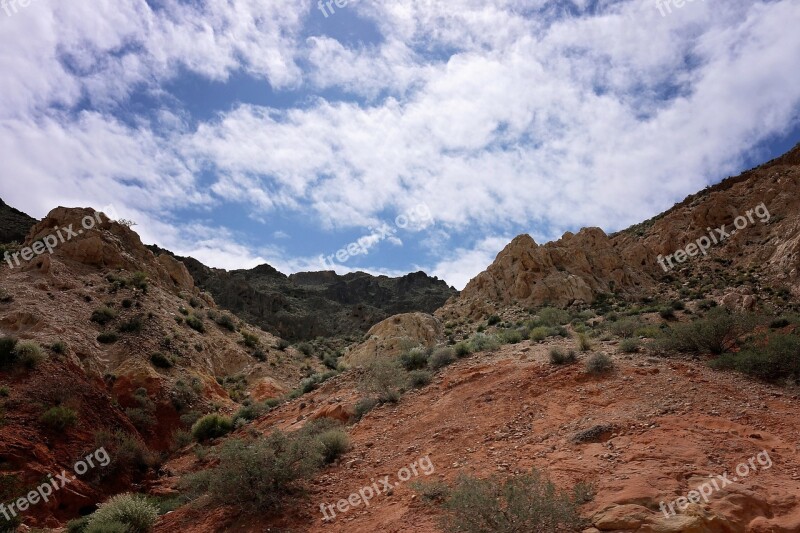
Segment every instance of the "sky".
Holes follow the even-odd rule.
[[[679,8],[665,0],[362,0],[325,4],[302,0],[94,0],[87,2],[0,0],[0,198],[39,219],[56,206],[103,208],[112,204],[119,216],[135,221],[142,240],[227,270],[268,263],[286,274],[309,270],[363,271],[394,276],[422,270],[460,289],[485,268],[514,236],[527,232],[540,244],[590,225],[610,233],[652,217],[696,191],[788,151],[800,138],[800,1],[693,0]]]

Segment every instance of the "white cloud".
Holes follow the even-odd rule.
[[[471,248],[459,248],[453,251],[447,259],[439,262],[434,268],[432,274],[446,281],[458,290],[462,290],[471,279],[484,270],[493,262],[497,255],[511,240],[514,236],[490,236],[482,239]]]

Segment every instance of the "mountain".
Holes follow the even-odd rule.
[[[665,213],[620,232],[608,235],[599,228],[584,228],[576,234],[567,233],[557,241],[538,246],[529,235],[519,235],[499,254],[492,265],[469,282],[460,295],[451,299],[436,315],[443,318],[482,317],[512,306],[527,308],[553,304],[561,307],[590,304],[601,298],[612,296],[634,300],[645,297],[707,296],[742,300],[755,290],[768,289],[772,291],[788,290],[795,295],[800,294],[800,149],[799,145],[783,156],[688,197]],[[685,249],[688,253],[675,257],[675,253]],[[692,280],[692,287],[686,287],[686,279]]]
[[[339,275],[332,271],[299,273],[287,276],[267,264],[248,270],[227,271],[208,267],[194,259],[175,256],[185,265],[199,287],[209,292],[219,305],[228,309],[247,321],[283,338],[294,341],[309,340],[319,337],[342,337],[359,338],[373,325],[395,314],[414,312],[432,313],[458,292],[443,281],[422,272],[413,273],[397,278],[375,276],[361,272]],[[157,247],[150,247],[159,253],[169,253]]]
[[[15,242],[20,243],[24,240],[28,232],[37,221],[33,218],[22,212],[8,205],[0,198],[0,244],[6,244]]]

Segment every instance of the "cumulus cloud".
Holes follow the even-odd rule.
[[[52,206],[122,203],[149,227],[138,226],[160,244],[175,246],[217,266],[244,267],[264,260],[285,271],[314,267],[314,258],[293,257],[283,233],[271,230],[272,244],[220,229],[213,240],[191,231],[177,235],[169,229],[191,224],[177,215],[180,210],[242,205],[257,222],[282,213],[304,213],[320,231],[377,226],[385,217],[424,203],[434,214],[436,229],[401,237],[428,241],[428,257],[409,257],[406,269],[433,263],[435,273],[458,287],[486,267],[515,231],[531,231],[540,241],[589,224],[611,231],[650,217],[703,186],[737,169],[753,147],[796,126],[800,107],[800,34],[794,30],[800,7],[794,0],[694,2],[664,18],[652,3],[627,0],[609,2],[504,0],[357,2],[347,7],[378,29],[379,43],[343,43],[307,28],[311,4],[277,1],[163,2],[97,0],[90,5],[38,2],[9,18],[0,13],[0,140],[4,147],[1,194],[8,201],[41,217]],[[201,118],[191,116],[169,93],[169,82],[187,73],[224,84],[236,73],[258,80],[277,92],[304,95],[293,105],[236,103]],[[145,94],[159,104],[142,110],[131,105],[135,94]],[[380,272],[381,254],[370,254]]]

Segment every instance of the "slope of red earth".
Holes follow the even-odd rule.
[[[580,508],[592,525],[586,532],[693,533],[787,533],[800,531],[800,421],[797,416],[800,393],[758,383],[741,376],[710,370],[702,361],[686,359],[659,359],[641,355],[619,355],[614,342],[598,343],[597,350],[613,355],[617,369],[605,378],[587,375],[583,363],[558,368],[546,362],[550,346],[572,344],[564,340],[550,344],[520,343],[462,360],[444,370],[427,388],[405,394],[398,404],[378,407],[349,429],[353,445],[349,452],[313,480],[306,497],[292,504],[280,517],[242,516],[233,508],[212,508],[201,499],[163,517],[156,532],[274,532],[437,532],[441,511],[422,502],[411,486],[413,481],[442,480],[452,485],[460,472],[483,477],[493,474],[514,475],[535,468],[545,470],[560,487],[569,488],[580,481],[594,484],[596,498]],[[348,410],[358,397],[351,370],[318,390],[280,407],[240,432],[297,429],[313,417]],[[397,484],[399,470],[417,462],[417,475],[363,504],[325,521],[319,506],[340,501],[388,476],[390,484]],[[708,499],[668,519],[659,509],[662,500],[666,505],[713,478],[719,487]],[[163,480],[162,491],[174,483],[180,474],[199,468],[192,453],[166,465],[173,477]],[[428,456],[435,472],[426,477],[418,460]],[[746,476],[737,475],[736,467],[752,460]],[[728,486],[719,479],[727,473]]]

